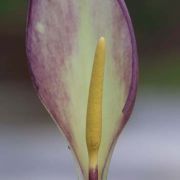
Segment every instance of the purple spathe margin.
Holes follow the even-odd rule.
[[[32,54],[28,44],[29,44],[28,40],[29,41],[28,35],[29,37],[29,27],[31,26],[30,23],[31,16],[33,3],[32,1],[34,0],[28,0],[28,7],[27,12],[26,27],[26,40],[25,38],[26,43],[25,41],[26,47],[26,53],[28,61],[27,60],[28,68],[29,72],[31,80],[32,80],[32,84],[35,90],[38,92],[39,88],[37,84],[35,76],[34,76],[30,62],[31,57],[32,59],[31,54]]]
[[[132,52],[132,70],[131,83],[128,95],[126,102],[126,103],[123,109],[123,113],[127,116],[128,113],[128,115],[127,120],[129,117],[131,112],[135,101],[137,89],[138,77],[138,61],[137,48],[135,36],[133,27],[131,19],[129,15],[128,10],[125,4],[124,0],[117,0],[121,8],[127,23],[129,32],[131,38]]]

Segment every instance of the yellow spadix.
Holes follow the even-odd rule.
[[[101,37],[98,42],[95,54],[93,67],[92,72],[90,85],[89,90],[89,94],[87,110],[86,125],[86,141],[88,150],[89,160],[89,169],[95,169],[97,168],[98,160],[98,155],[99,147],[101,142],[102,126],[102,107],[103,91],[103,87],[105,60],[105,38]]]

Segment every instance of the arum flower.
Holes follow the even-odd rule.
[[[138,67],[135,39],[131,22],[127,9],[123,0],[29,0],[29,7],[27,29],[27,51],[33,83],[42,102],[66,138],[74,154],[80,168],[79,178],[86,180],[103,180],[107,179],[107,174],[113,150],[119,135],[130,116],[135,99],[137,83],[137,75]]]

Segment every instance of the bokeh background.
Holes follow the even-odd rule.
[[[131,0],[126,0],[133,22],[137,39],[139,55],[140,73],[139,88],[136,105],[133,113],[119,140],[113,156],[109,177],[110,180],[180,180],[180,175],[179,169],[180,165],[180,90],[180,15],[179,11],[180,1],[173,0],[172,2],[161,0],[141,0],[137,1]],[[76,173],[74,168],[73,159],[65,143],[51,119],[40,103],[32,87],[28,72],[27,63],[27,58],[25,52],[25,29],[26,21],[27,1],[23,0],[1,0],[0,3],[0,179],[7,180],[72,180],[76,178]]]

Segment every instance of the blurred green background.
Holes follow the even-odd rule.
[[[180,62],[180,32],[180,14],[179,12],[180,2],[174,0],[172,4],[168,1],[160,0],[139,0],[138,2],[133,0],[126,0],[127,5],[131,15],[134,26],[137,39],[138,48],[140,64],[140,84],[143,86],[167,87],[179,87],[180,83],[180,72],[179,68]],[[1,0],[0,5],[0,60],[0,78],[5,80],[9,79],[16,80],[29,79],[27,67],[27,59],[25,53],[25,37],[26,19],[27,1],[23,0],[18,0],[14,1],[10,0]]]

